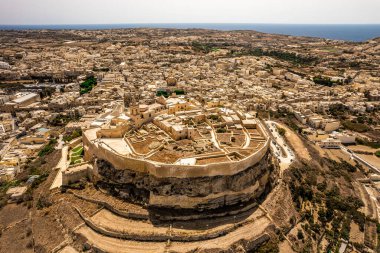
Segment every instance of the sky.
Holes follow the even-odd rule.
[[[134,23],[267,23],[274,24],[278,23],[289,24],[380,24],[380,0],[0,0],[0,24],[5,25],[13,24],[17,25],[54,24],[111,24]]]

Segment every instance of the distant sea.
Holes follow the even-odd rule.
[[[184,29],[193,28],[212,29],[228,31],[231,30],[253,30],[266,33],[279,34],[297,36],[305,36],[341,40],[359,42],[366,41],[380,36],[380,24],[356,25],[346,24],[348,25],[311,25],[289,24],[255,24],[211,23],[153,23],[151,24],[145,23],[143,24],[103,24],[69,25],[0,25],[0,30],[32,30],[47,29],[58,30],[62,29],[77,30],[115,29],[126,28],[171,28]]]

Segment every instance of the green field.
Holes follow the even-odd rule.
[[[79,146],[77,147],[73,149],[72,149],[71,153],[70,162],[71,165],[81,163],[83,160],[83,147],[81,146]]]

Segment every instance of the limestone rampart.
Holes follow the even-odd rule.
[[[275,167],[272,163],[272,157],[268,152],[270,139],[259,123],[258,130],[266,140],[261,144],[261,148],[251,154],[236,161],[213,163],[202,165],[189,165],[165,164],[126,155],[119,154],[115,149],[95,139],[89,134],[84,133],[83,140],[85,155],[84,160],[93,160],[95,164],[93,172],[94,176],[99,183],[99,187],[106,189],[113,195],[129,201],[141,204],[146,204],[150,207],[163,209],[168,208],[188,210],[214,210],[228,206],[233,207],[242,203],[247,204],[254,202],[262,196],[266,191],[272,187],[276,178]]]
[[[121,155],[112,150],[102,143],[94,143],[90,142],[85,134],[83,136],[83,142],[86,147],[85,150],[85,160],[89,160],[94,157],[108,161],[117,169],[121,170],[125,169],[134,170],[142,173],[146,173],[159,178],[165,178],[169,177],[178,178],[201,177],[223,176],[236,174],[257,163],[264,157],[268,150],[270,141],[267,139],[262,148],[241,160],[237,161],[225,162],[203,165],[182,165],[157,163],[150,161]]]
[[[102,187],[111,191],[111,193],[124,199],[141,203],[145,203],[152,207],[183,209],[194,209],[198,210],[209,209],[216,209],[225,206],[231,206],[252,201],[258,198],[264,193],[266,189],[274,184],[275,178],[274,167],[271,163],[272,159],[269,154],[257,164],[249,167],[245,170],[234,175],[223,176],[188,178],[158,178],[146,173],[140,173],[129,169],[119,170],[115,169],[108,161],[102,160],[96,160],[94,173],[96,173]]]
[[[82,141],[82,137],[77,137],[79,138],[76,138],[70,141],[68,145],[69,145],[70,148],[73,148],[80,144]]]

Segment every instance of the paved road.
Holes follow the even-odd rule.
[[[62,186],[62,173],[68,166],[67,156],[68,154],[68,146],[66,146],[62,148],[62,154],[61,158],[56,167],[59,170],[57,174],[55,179],[54,179],[53,183],[50,188],[51,189],[60,188],[58,187]]]
[[[351,150],[346,148],[347,147],[341,146],[340,149],[350,155],[350,158],[360,162],[371,168],[373,170],[378,174],[380,174],[380,168],[379,168],[365,160],[357,155]]]
[[[295,160],[295,156],[293,151],[291,149],[286,143],[283,137],[279,134],[278,129],[278,124],[275,122],[271,121],[267,121],[265,122],[274,138],[272,139],[271,144],[272,150],[274,151],[274,155],[279,159],[280,165],[283,170],[288,168],[293,161]]]
[[[57,140],[58,144],[56,147],[57,150],[59,150],[63,148],[64,142],[62,139],[63,139],[63,135],[61,133],[59,136],[58,142]]]

